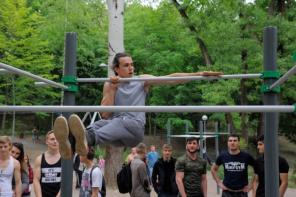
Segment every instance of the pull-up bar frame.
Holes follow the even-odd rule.
[[[0,62],[0,68],[2,68],[6,70],[8,72],[15,74],[26,76],[38,81],[40,81],[57,88],[60,88],[67,89],[68,87],[64,85],[50,80],[33,74],[29,72],[22,70],[6,64]]]
[[[258,105],[225,106],[218,105],[214,106],[0,106],[0,111],[4,111],[29,112],[27,111],[34,112],[99,112],[157,112],[159,113],[164,112],[179,113],[192,112],[190,113],[205,112],[211,113],[218,112],[238,112],[253,113],[272,112],[276,112],[291,113],[296,111],[296,105],[266,105],[262,106]]]
[[[293,67],[280,78],[275,82],[271,85],[270,85],[269,89],[272,89],[277,86],[282,84],[283,83],[287,80],[288,80],[290,76],[294,75],[296,72],[296,65]]]
[[[235,74],[231,75],[211,76],[196,76],[176,77],[145,77],[125,78],[121,78],[120,77],[119,82],[140,81],[191,81],[204,80],[208,81],[212,80],[229,79],[242,79],[259,78],[263,75],[259,73],[260,74],[254,73],[256,74]],[[107,82],[111,82],[110,78],[77,78],[77,82],[80,83],[88,83]],[[46,86],[47,84],[43,82],[35,82],[35,85],[40,86]]]

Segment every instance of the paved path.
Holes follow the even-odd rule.
[[[25,139],[17,139],[17,138],[13,141],[18,141],[24,143],[25,150],[28,154],[30,158],[32,166],[36,157],[36,156],[40,154],[46,150],[46,145],[40,142],[35,144],[33,144],[31,139],[29,138]],[[210,173],[208,173],[208,197],[217,197],[222,196],[217,194],[217,187]],[[129,197],[129,195],[127,194],[121,194],[116,190],[112,190],[107,188],[107,197]],[[294,189],[288,188],[285,197],[295,197],[296,195],[296,189]],[[78,197],[79,195],[79,190],[75,189],[73,189],[73,197]],[[151,193],[151,197],[155,197],[157,196],[155,192],[154,191]],[[33,191],[31,197],[35,197],[34,193]],[[75,179],[72,181],[75,182]],[[249,197],[251,196],[249,193]]]

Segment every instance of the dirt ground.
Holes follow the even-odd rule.
[[[42,139],[35,143],[33,143],[31,138],[28,137],[24,139],[15,138],[13,141],[22,142],[24,145],[26,153],[29,155],[31,164],[32,166],[34,165],[34,161],[37,156],[46,150],[46,146],[43,142],[45,141]],[[217,194],[217,187],[210,173],[208,173],[208,197],[215,197],[222,196]],[[127,197],[130,195],[126,194],[121,194],[117,191],[119,190],[114,190],[107,188],[107,197]],[[285,197],[295,197],[296,195],[296,189],[294,189],[288,188]],[[79,190],[77,189],[73,189],[73,197],[78,197],[79,195]],[[151,197],[156,197],[157,195],[154,191],[151,193]],[[30,196],[35,197],[34,192],[32,189],[32,195]],[[74,183],[75,181],[75,175],[73,181]],[[249,196],[251,196],[250,193]]]

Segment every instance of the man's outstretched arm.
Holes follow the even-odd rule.
[[[162,76],[165,77],[184,77],[199,76],[203,76],[207,77],[214,76],[218,76],[223,75],[223,72],[208,71],[204,71],[202,72],[184,73],[173,73],[168,75]],[[167,81],[147,81],[145,82],[145,86],[158,85],[163,85],[176,84],[180,84],[188,82],[189,81],[179,80],[169,81],[169,80]],[[156,76],[150,75],[142,75],[139,77],[154,77]]]

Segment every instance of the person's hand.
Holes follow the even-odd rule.
[[[203,71],[202,73],[201,71],[201,76],[219,76],[225,74],[223,72],[209,71]]]
[[[220,181],[216,184],[224,191],[224,190],[228,190],[228,188],[224,185],[222,181]]]
[[[110,78],[111,84],[111,88],[115,90],[118,88],[120,82],[119,81],[120,77],[116,76],[111,76]]]
[[[244,192],[248,193],[251,189],[252,190],[253,187],[252,184],[248,184],[250,185],[246,185],[243,189],[243,193]]]

